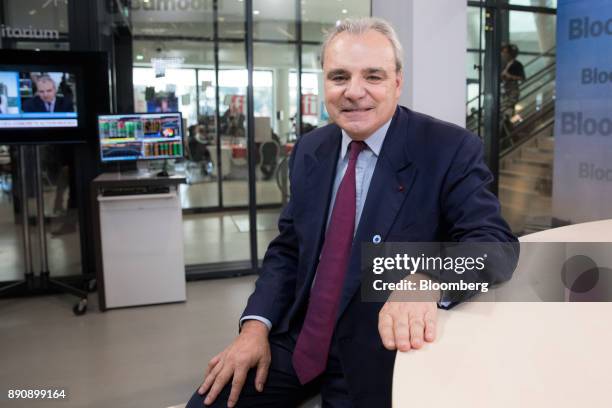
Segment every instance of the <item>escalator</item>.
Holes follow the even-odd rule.
[[[500,124],[500,152],[499,197],[504,217],[516,234],[521,235],[551,228],[553,163],[554,159],[554,131],[555,75],[556,69],[553,48],[532,60],[524,66],[527,78],[520,86],[520,98],[515,107],[515,116],[503,118]],[[483,134],[483,113],[473,107],[479,103],[475,98],[468,102],[467,128],[476,133]],[[502,94],[501,105],[504,106],[505,99]]]

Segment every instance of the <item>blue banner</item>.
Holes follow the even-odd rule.
[[[608,218],[612,218],[612,0],[559,0],[557,14],[557,55],[554,182],[553,186],[553,217],[564,222],[575,223]]]

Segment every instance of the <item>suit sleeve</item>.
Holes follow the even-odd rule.
[[[279,234],[269,245],[264,257],[259,277],[256,283],[254,291],[249,298],[241,319],[250,316],[258,316],[266,319],[275,327],[294,301],[296,280],[298,264],[298,238],[294,229],[293,216],[293,203],[291,198],[280,215],[278,223]],[[299,143],[294,146],[289,162],[290,179],[292,180],[294,162]]]
[[[519,249],[518,241],[501,215],[498,198],[487,188],[494,178],[484,162],[482,142],[476,136],[466,133],[452,160],[444,181],[441,200],[442,212],[449,236],[449,241],[474,244],[459,246],[460,254],[454,254],[458,256],[465,255],[466,251],[473,251],[475,256],[485,248],[488,256],[485,269],[481,271],[473,270],[459,276],[456,272],[442,273],[440,280],[451,282],[460,279],[473,282],[486,282],[492,285],[510,280],[518,261]],[[444,293],[442,300],[451,305],[470,297],[475,294],[468,292]],[[455,248],[444,248],[447,255],[452,255]]]

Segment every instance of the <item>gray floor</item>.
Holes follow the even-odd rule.
[[[169,407],[185,403],[201,380],[202,374],[208,360],[236,336],[238,319],[256,278],[250,277],[193,282],[187,284],[188,301],[184,303],[113,310],[101,314],[93,304],[87,315],[75,317],[71,311],[73,298],[64,296],[50,296],[35,298],[0,300],[0,358],[2,365],[0,372],[0,406],[8,408],[39,406],[43,407],[134,408]],[[62,401],[6,401],[7,390],[12,388],[27,389],[66,389],[67,399]]]

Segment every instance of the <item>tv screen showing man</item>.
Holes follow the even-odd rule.
[[[22,97],[24,99],[22,107],[23,112],[45,112],[49,113],[64,112],[74,112],[74,105],[72,99],[72,92],[67,96],[64,91],[63,96],[58,96],[58,86],[52,76],[48,74],[43,74],[39,76],[33,75],[33,82],[36,88],[36,95],[27,99]],[[71,90],[69,85],[65,84],[65,90]],[[65,81],[66,75],[62,75],[62,80]],[[62,84],[64,88],[64,82]]]
[[[0,71],[0,128],[34,128],[57,127],[78,127],[76,81],[75,74],[64,72],[44,72],[22,69]]]

